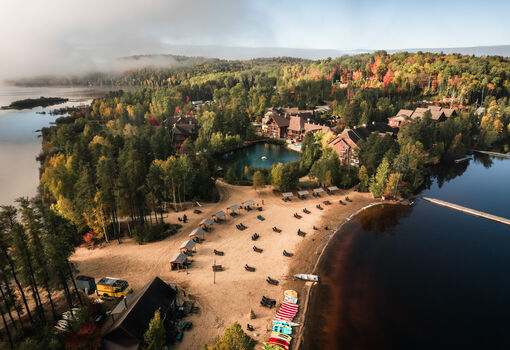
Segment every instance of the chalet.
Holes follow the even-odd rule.
[[[365,125],[351,129],[346,129],[331,141],[328,145],[335,150],[339,157],[342,165],[358,165],[359,161],[357,155],[357,151],[359,148],[358,144],[362,141],[366,140],[370,134],[377,133],[382,136],[388,134],[394,136],[395,134],[395,129],[384,123],[373,122],[372,124]]]
[[[314,116],[314,110],[301,110],[295,106],[291,108],[268,108],[262,121],[262,132],[269,137],[280,138],[286,138],[291,135],[294,137],[301,134],[304,129],[304,121]],[[292,121],[292,132],[289,134],[289,128]]]
[[[173,116],[166,119],[164,123],[165,127],[171,130],[172,134],[174,147],[179,150],[184,140],[188,139],[195,139],[198,135],[198,122],[196,118],[192,116]]]
[[[159,278],[156,277],[136,293],[128,294],[112,311],[102,328],[101,332],[103,340],[103,348],[106,350],[135,350],[140,348],[144,340],[144,335],[148,327],[149,322],[154,316],[155,311],[160,310],[161,319],[168,325],[173,318],[176,311],[176,299],[177,291]]]
[[[325,133],[333,133],[333,131],[327,126],[311,123],[307,121],[302,117],[298,116],[291,116],[290,118],[288,130],[288,137],[294,139],[301,140],[304,135],[309,132],[323,131]]]
[[[421,107],[412,110],[402,109],[394,116],[388,118],[388,125],[394,128],[398,128],[406,123],[423,117],[428,110],[431,114],[431,119],[438,122],[442,122],[451,117],[456,115],[455,109],[445,108],[438,106],[429,106],[425,108]]]

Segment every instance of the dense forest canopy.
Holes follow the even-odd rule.
[[[290,106],[310,108],[328,101],[332,102],[331,110],[314,118],[318,121],[328,121],[337,133],[344,128],[377,121],[385,122],[401,108],[412,108],[425,99],[440,102],[447,98],[459,111],[459,115],[440,125],[426,118],[403,127],[396,142],[373,136],[361,145],[360,154],[363,176],[376,178],[379,166],[386,160],[388,169],[382,169],[379,176],[384,186],[391,174],[394,181],[402,176],[405,187],[397,193],[410,193],[422,183],[425,164],[455,157],[474,145],[485,147],[508,136],[510,82],[510,60],[500,57],[478,57],[424,53],[399,53],[390,55],[380,52],[316,61],[285,58],[242,61],[200,60],[178,68],[144,68],[109,76],[111,86],[134,85],[141,87],[134,91],[116,91],[93,101],[90,109],[73,112],[70,117],[58,119],[56,126],[44,129],[41,159],[43,166],[41,182],[45,200],[82,230],[92,230],[98,238],[116,237],[119,217],[129,216],[134,224],[145,226],[149,220],[159,224],[158,213],[170,206],[175,208],[189,200],[215,200],[214,180],[217,175],[214,155],[240,147],[244,141],[256,138],[251,123],[260,121],[267,107]],[[327,150],[327,142],[332,136],[317,133],[304,140],[302,159],[298,164],[287,164],[265,172],[266,183],[273,183],[277,189],[285,190],[297,184],[296,175],[310,175],[322,183],[337,183],[344,186],[352,185],[358,178],[357,169],[341,169],[334,153]],[[188,139],[177,149],[170,116],[191,115],[197,119],[199,130],[196,139]],[[487,107],[487,112],[481,120],[474,115],[474,108],[481,105]],[[103,84],[108,83],[98,76],[86,84]],[[195,100],[209,101],[197,109],[191,102]],[[386,189],[372,187],[376,195],[381,195]]]

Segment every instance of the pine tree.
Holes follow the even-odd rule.
[[[155,311],[154,316],[149,323],[148,328],[144,335],[145,346],[144,349],[147,350],[163,350],[165,346],[166,342],[166,333],[163,322],[161,319],[159,311]]]

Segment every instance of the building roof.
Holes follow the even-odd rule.
[[[305,128],[305,119],[299,116],[291,116],[289,121],[289,125],[288,129],[291,131],[300,132],[304,130]]]
[[[451,117],[451,116],[456,114],[456,113],[455,109],[451,108],[442,108],[442,112],[444,113],[447,118]]]
[[[303,196],[309,194],[309,191],[305,190],[301,191],[296,192],[301,196]]]
[[[184,253],[180,252],[178,253],[177,253],[170,259],[170,263],[176,263],[183,264],[186,262],[188,257]]]
[[[330,186],[326,188],[330,191],[336,191],[340,189],[336,186]]]
[[[292,197],[293,195],[293,193],[291,192],[284,192],[286,193],[282,193],[282,196],[287,198],[288,197]]]
[[[182,135],[186,137],[196,135],[197,131],[197,126],[194,124],[174,124],[173,129],[174,134],[178,135]]]
[[[234,204],[230,206],[227,208],[233,211],[241,209],[239,208],[241,207],[237,204]]]
[[[120,308],[115,308],[120,315],[114,319],[108,318],[102,329],[102,336],[112,342],[126,342],[126,338],[131,339],[135,338],[141,343],[144,339],[144,334],[148,327],[149,322],[154,316],[154,312],[159,309],[166,313],[174,301],[177,293],[174,289],[156,276],[154,279],[127,299],[119,302],[123,304]]]
[[[254,200],[246,200],[248,201],[244,201],[243,204],[243,205],[248,206],[254,205],[255,204]]]
[[[305,132],[313,132],[321,130],[322,131],[325,133],[333,133],[333,132],[330,127],[323,125],[310,123],[306,123],[304,124],[305,130]]]
[[[188,240],[188,241],[183,242],[180,247],[180,249],[186,248],[187,249],[191,250],[195,247],[196,243],[192,240]]]
[[[208,226],[213,224],[213,220],[210,218],[207,218],[203,219],[200,223],[200,225],[206,225]]]
[[[396,116],[400,116],[411,117],[411,115],[412,115],[414,111],[412,110],[404,109],[400,109],[398,113],[397,112]]]
[[[204,232],[202,228],[196,228],[188,235],[191,237],[196,237],[200,238],[204,237],[205,232]]]
[[[313,192],[318,193],[324,192],[324,189],[319,187],[320,188],[313,189]]]
[[[225,217],[226,215],[227,214],[223,211],[218,211],[217,213],[213,214],[213,216],[220,217]]]

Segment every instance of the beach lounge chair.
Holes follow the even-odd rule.
[[[245,270],[251,272],[255,272],[256,268],[255,270],[255,267],[252,267],[246,264],[245,265]]]
[[[252,325],[248,324],[247,325],[247,330],[249,331],[253,331],[254,329],[254,327]]]
[[[297,234],[302,237],[305,237],[306,236],[306,232],[302,231],[299,229],[298,230]]]
[[[346,196],[345,199],[347,202],[352,202],[351,198],[350,200],[349,197]]]
[[[274,232],[280,233],[281,231],[282,233],[282,230],[278,228],[276,226],[272,228]]]
[[[260,237],[257,233],[254,233],[251,238],[254,242],[255,241]]]
[[[195,209],[194,212],[196,214],[200,214],[203,212],[201,210],[197,209]]]
[[[255,246],[253,246],[253,250],[258,253],[262,253],[263,251],[263,249],[261,249]]]
[[[320,210],[324,210],[323,209],[319,203],[317,206],[316,204],[316,208]]]
[[[314,230],[318,230],[318,229],[314,224],[313,229]]]
[[[214,250],[214,254],[220,256],[224,256],[224,252],[223,251],[219,251],[215,249]]]
[[[301,219],[303,217],[299,215],[300,214],[294,213],[294,217],[298,219]]]
[[[304,213],[309,214],[311,213],[308,209],[304,208],[303,211]]]
[[[326,205],[331,205],[331,202],[328,200],[326,200],[322,202]]]
[[[340,198],[339,203],[342,205],[346,205]]]
[[[266,280],[269,284],[274,285],[278,285],[279,283],[279,281],[277,280],[275,280],[271,278],[268,276]]]
[[[284,249],[283,254],[284,256],[288,257],[292,257],[293,255],[293,254],[288,252],[285,250]]]
[[[262,221],[266,220],[265,219],[263,216],[259,215],[258,214],[257,218]]]
[[[212,270],[216,272],[221,271],[223,271],[223,269],[222,265],[212,265]]]
[[[258,207],[257,209],[258,211],[262,211],[264,209],[262,207]]]

